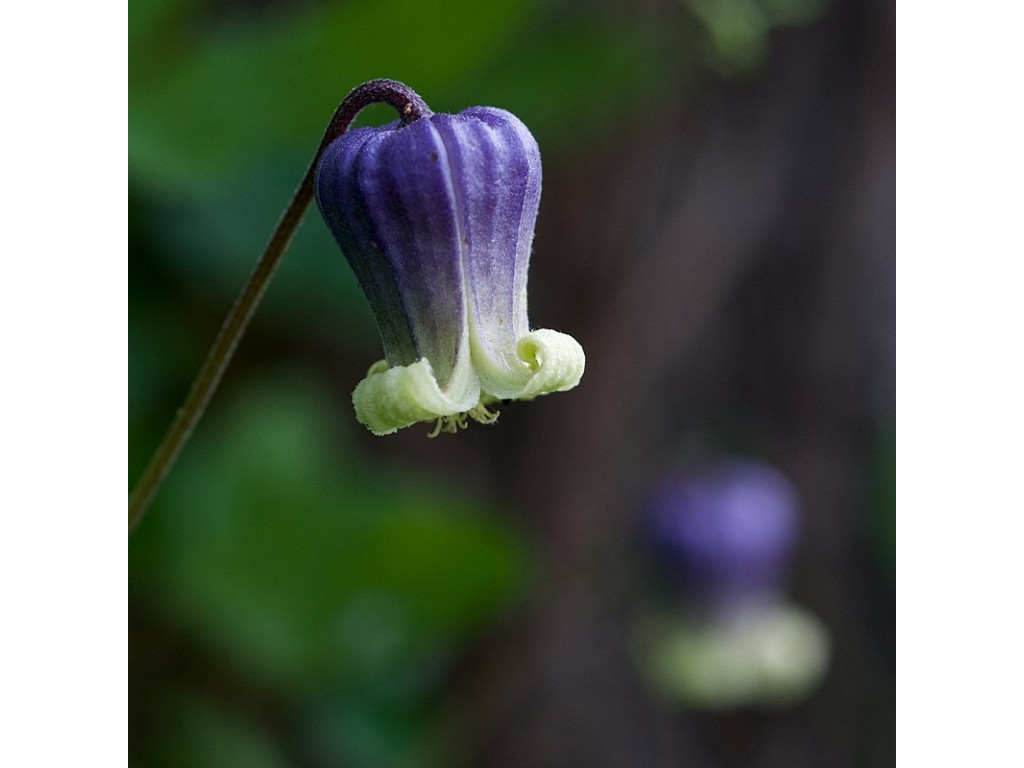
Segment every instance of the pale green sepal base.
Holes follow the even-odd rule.
[[[775,604],[737,615],[727,622],[669,620],[647,629],[644,664],[651,682],[663,695],[690,705],[710,709],[727,709],[754,705],[770,707],[790,705],[810,693],[823,677],[830,655],[830,644],[827,631],[813,615],[793,605]]]
[[[516,345],[517,365],[516,370],[500,369],[496,366],[480,366],[476,357],[471,365],[465,356],[460,356],[450,381],[444,391],[439,387],[429,361],[424,358],[408,366],[389,368],[384,360],[376,363],[352,394],[357,419],[375,434],[385,435],[419,422],[437,422],[431,436],[444,432],[456,432],[471,419],[486,424],[496,421],[497,413],[488,410],[486,406],[499,400],[532,399],[543,394],[573,389],[579,382],[585,369],[585,356],[581,346],[569,335],[542,328],[520,337]]]
[[[472,410],[480,400],[479,381],[467,364],[456,365],[456,374],[445,391],[438,385],[429,361],[424,358],[408,366],[389,368],[384,360],[373,366],[365,379],[358,384],[352,395],[357,420],[377,435],[391,434],[401,428],[420,422],[427,422]]]

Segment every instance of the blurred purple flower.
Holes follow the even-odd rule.
[[[726,459],[710,464],[699,471],[670,478],[652,497],[649,521],[653,547],[666,569],[690,597],[700,603],[725,605],[757,599],[773,599],[782,591],[785,574],[798,531],[797,499],[791,484],[781,473],[762,463],[745,459]]]
[[[369,301],[380,330],[386,359],[374,366],[352,395],[358,419],[376,434],[386,434],[416,422],[438,420],[438,428],[453,431],[470,417],[487,423],[496,417],[486,406],[502,399],[526,399],[576,386],[584,370],[584,353],[574,338],[549,330],[530,331],[527,313],[527,273],[541,189],[541,162],[537,144],[524,124],[505,110],[477,106],[455,115],[429,113],[378,128],[360,128],[342,135],[325,150],[317,169],[315,193],[321,213],[349,261]]]
[[[811,613],[789,603],[784,593],[785,575],[798,533],[797,499],[793,487],[779,471],[752,459],[728,458],[670,477],[651,498],[648,522],[652,546],[685,599],[681,604],[671,599],[670,610],[651,614],[641,625],[641,663],[652,686],[669,698],[693,706],[718,710],[746,706],[783,706],[800,699],[816,687],[827,669],[831,646],[826,628]]]

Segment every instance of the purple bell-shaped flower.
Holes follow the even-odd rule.
[[[522,122],[505,110],[477,106],[455,115],[426,113],[413,120],[404,119],[382,127],[355,129],[339,137],[324,151],[316,171],[315,192],[319,209],[350,263],[371,306],[382,337],[385,359],[374,366],[352,394],[357,418],[375,434],[386,434],[420,421],[436,421],[439,429],[453,431],[470,417],[486,423],[496,417],[486,406],[502,399],[524,399],[577,386],[586,362],[580,345],[569,336],[550,330],[530,330],[527,313],[527,274],[541,189],[541,163],[537,143]]]
[[[795,489],[779,471],[755,460],[731,458],[710,462],[701,469],[671,475],[652,496],[647,522],[651,547],[677,589],[671,610],[647,626],[644,665],[653,684],[668,696],[700,707],[725,708],[749,705],[782,705],[806,695],[823,676],[830,650],[827,633],[817,618],[786,600],[785,577],[798,532],[798,507]]]

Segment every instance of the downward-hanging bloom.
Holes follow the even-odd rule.
[[[358,420],[379,435],[422,421],[437,421],[438,427],[453,431],[470,417],[487,423],[496,417],[486,406],[502,399],[527,399],[577,386],[586,364],[582,348],[572,337],[547,329],[530,331],[527,313],[527,273],[541,189],[541,163],[537,144],[525,125],[506,110],[477,106],[455,115],[429,113],[376,128],[360,128],[341,135],[324,151],[316,171],[315,190],[319,209],[351,265],[369,301],[381,334],[386,359],[374,365],[352,395]]]
[[[644,628],[642,663],[651,683],[663,693],[688,705],[717,709],[750,706],[778,706],[798,701],[816,686],[826,670],[831,647],[826,629],[814,615],[789,601],[786,595],[786,575],[799,531],[798,501],[795,489],[780,471],[753,459],[722,458],[698,470],[673,472],[652,496],[648,513],[649,543],[667,575],[678,589],[667,610],[653,617]]]

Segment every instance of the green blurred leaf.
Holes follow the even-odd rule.
[[[706,27],[709,38],[712,63],[724,74],[745,74],[757,68],[766,60],[769,48],[768,34],[771,28],[769,16],[755,0],[693,0],[692,5],[695,13]]]
[[[164,729],[161,740],[156,744],[146,745],[146,764],[155,768],[287,768],[290,764],[275,744],[269,734],[243,716],[218,705],[198,692],[179,688],[164,690],[160,700],[161,720]]]
[[[480,66],[529,12],[532,4],[511,0],[483,4],[461,0],[436,5],[412,0],[375,0],[310,7],[246,24],[212,25],[188,47],[146,37],[147,46],[168,52],[165,60],[134,48],[131,57],[142,56],[138,66],[133,62],[129,85],[130,105],[129,161],[133,171],[164,183],[194,187],[228,173],[243,161],[285,147],[306,147],[311,155],[332,112],[349,89],[368,79],[387,76],[406,81],[429,99],[447,83]]]
[[[709,64],[722,75],[729,77],[744,77],[760,69],[766,63],[770,48],[770,34],[774,28],[807,24],[818,18],[827,7],[829,0],[689,0],[689,4],[705,29],[707,37],[707,56]]]
[[[332,404],[300,381],[263,382],[237,400],[224,418],[205,424],[165,487],[161,500],[133,541],[131,578],[136,597],[179,624],[255,679],[288,690],[328,685],[387,686],[392,675],[416,675],[418,666],[480,627],[516,592],[522,580],[525,554],[513,531],[469,500],[424,477],[367,466],[343,448],[335,425],[352,414],[338,414]]]
[[[165,272],[194,294],[202,296],[216,314],[226,314],[239,289],[252,270],[301,173],[302,161],[296,158],[295,162],[259,163],[230,176],[222,183],[202,189],[173,203],[165,196],[138,216],[151,243],[160,245],[139,253],[139,257],[159,260]],[[314,207],[310,208],[279,268],[254,320],[256,327],[271,325],[279,336],[282,331],[312,331],[328,336],[365,337],[376,345],[378,335],[369,307],[345,259]],[[184,369],[196,367],[201,357],[197,356]],[[136,332],[141,339],[149,333],[145,327]],[[148,318],[142,315],[138,322],[144,324]]]

